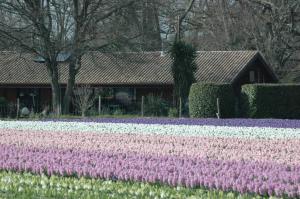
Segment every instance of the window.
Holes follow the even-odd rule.
[[[255,71],[250,71],[249,74],[249,81],[252,82],[250,83],[255,82]]]
[[[125,105],[127,105],[131,103],[133,98],[134,98],[134,88],[116,88],[114,89],[115,93],[115,99],[119,102]]]

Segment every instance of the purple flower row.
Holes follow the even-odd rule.
[[[5,145],[0,145],[0,169],[14,170],[19,171],[29,171],[40,174],[45,172],[49,175],[57,174],[60,175],[70,175],[87,176],[95,178],[100,178],[120,180],[130,180],[146,182],[159,182],[168,184],[173,186],[180,185],[191,187],[200,186],[213,189],[220,189],[226,191],[232,190],[242,193],[256,193],[262,195],[267,195],[295,197],[300,197],[300,166],[288,166],[266,162],[244,161],[243,160],[237,161],[212,160],[205,158],[183,158],[178,156],[129,153],[115,153],[96,151],[81,151],[73,149],[41,148],[36,148],[20,147]]]
[[[184,118],[180,119],[160,118],[128,118],[124,119],[108,118],[90,118],[86,119],[47,119],[43,121],[54,121],[77,122],[87,122],[110,123],[126,123],[149,124],[161,124],[184,125],[202,125],[225,126],[231,126],[254,127],[263,127],[284,128],[300,128],[300,120],[295,120],[273,119],[219,119],[221,120],[210,118],[212,119],[196,119]]]

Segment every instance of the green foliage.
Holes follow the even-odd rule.
[[[8,104],[5,98],[4,97],[0,97],[0,118],[5,117],[6,117],[6,114],[5,113],[8,106]]]
[[[198,188],[172,187],[156,183],[156,184],[133,182],[126,182],[107,180],[81,178],[69,177],[63,177],[53,176],[49,177],[42,175],[41,176],[28,173],[18,173],[1,171],[0,174],[0,198],[13,199],[17,198],[19,199],[40,198],[55,199],[59,198],[76,199],[108,199],[112,198],[119,199],[129,198],[144,199],[162,198],[169,199],[187,198],[194,199],[232,199],[236,198],[243,199],[250,199],[255,198],[259,199],[268,198],[266,197],[248,194],[241,194],[234,192],[227,192],[216,190],[210,190],[202,188]]]
[[[272,118],[295,119],[300,118],[300,84],[250,84],[242,86],[241,99],[241,110],[242,116],[246,117],[255,118]]]
[[[114,90],[111,88],[105,88],[107,87],[104,88],[96,89],[97,96],[101,96],[103,98],[108,98],[113,97],[114,93]]]
[[[103,106],[101,110],[101,116],[104,115],[111,115],[111,111],[110,111],[109,107],[105,106]]]
[[[196,83],[191,86],[189,97],[189,112],[191,117],[196,118],[212,118],[216,117],[217,109],[217,98],[219,98],[220,106],[220,112],[222,118],[230,118],[235,117],[235,97],[233,87],[229,84],[202,83]]]
[[[166,116],[168,111],[168,105],[166,101],[164,100],[159,96],[151,95],[149,95],[145,97],[144,111],[146,116]]]
[[[119,115],[115,114],[116,115],[106,114],[102,114],[95,117],[91,117],[94,118],[122,118],[120,119],[127,118],[138,118],[141,116],[138,114],[125,114],[123,111],[123,113]]]
[[[124,111],[120,108],[118,108],[114,110],[113,115],[118,116],[120,116],[124,114]]]
[[[178,109],[176,108],[170,108],[168,112],[168,117],[173,118],[178,117],[179,116],[178,111]]]
[[[7,104],[8,104],[6,99],[4,97],[0,97],[0,106],[7,106]]]
[[[175,41],[175,42],[172,47],[171,52],[171,56],[173,60],[172,69],[172,73],[174,81],[175,93],[177,97],[181,97],[184,101],[187,99],[189,92],[190,87],[195,81],[194,73],[196,72],[197,68],[197,66],[195,62],[195,59],[197,55],[196,53],[196,49],[191,45],[187,44],[183,41]]]
[[[87,111],[86,116],[91,117],[99,115],[99,113],[96,107],[92,107],[88,110]]]
[[[62,115],[56,116],[58,115],[52,114],[51,113],[45,118],[52,119],[80,119],[81,117],[77,115],[70,115],[64,114],[66,115]]]
[[[35,120],[36,119],[40,119],[41,117],[39,113],[30,112],[29,117],[29,119]]]

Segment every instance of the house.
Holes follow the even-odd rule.
[[[109,88],[113,99],[120,94],[126,95],[130,100],[140,100],[142,96],[145,96],[151,93],[160,95],[169,101],[173,101],[173,81],[171,71],[172,60],[168,55],[160,52],[120,53],[109,54],[109,53],[90,52],[83,56],[81,71],[76,78],[76,84],[87,84],[94,87]],[[199,51],[197,55],[196,61],[198,69],[195,75],[197,81],[205,82],[228,83],[232,83],[237,93],[242,85],[248,83],[273,83],[278,81],[278,80],[272,69],[267,63],[259,51]],[[11,102],[16,102],[18,97],[21,102],[27,106],[33,106],[42,107],[43,105],[51,103],[51,89],[45,66],[43,60],[31,54],[11,52],[0,52],[0,97],[4,97]],[[68,75],[68,70],[67,63],[68,55],[59,57],[59,69],[60,73],[59,80],[62,88],[61,93],[64,93]]]

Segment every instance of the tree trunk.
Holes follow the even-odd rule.
[[[52,91],[52,108],[55,115],[57,116],[61,115],[61,104],[60,89],[58,72],[57,63],[46,63],[46,64],[50,78],[51,87]]]
[[[83,110],[82,113],[81,117],[82,115],[82,118],[84,118],[86,117],[86,110]]]
[[[70,110],[70,106],[71,98],[73,93],[73,89],[75,85],[75,81],[76,75],[78,71],[78,70],[81,66],[81,57],[76,57],[70,62],[69,67],[69,73],[67,85],[63,101],[63,114],[68,114]]]
[[[51,81],[52,95],[52,103],[53,111],[57,116],[61,115],[61,106],[60,91],[60,87],[58,83],[58,80],[57,82],[55,81]]]
[[[69,75],[66,89],[63,101],[63,114],[69,114],[70,108],[71,97],[73,92],[73,90],[75,83],[75,72],[73,64],[69,64]]]

